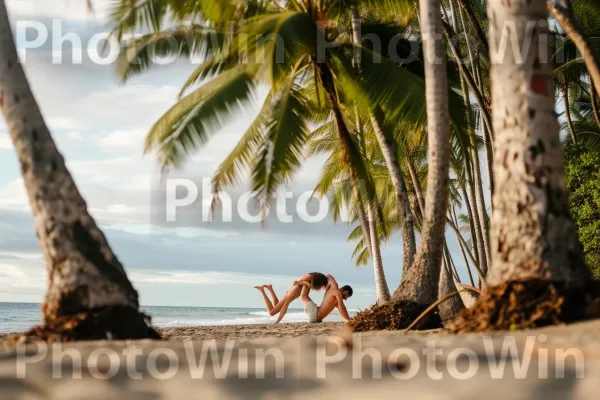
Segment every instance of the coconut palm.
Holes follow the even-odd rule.
[[[510,5],[499,0],[489,1],[492,52],[496,50],[507,23],[516,24],[516,30],[510,29],[520,44],[531,39],[531,45],[522,62],[519,55],[509,51],[498,54],[492,66],[492,78],[497,157],[495,163],[497,189],[494,198],[494,214],[492,222],[492,264],[488,281],[492,286],[484,296],[484,305],[475,307],[458,325],[460,330],[479,329],[505,329],[510,326],[535,326],[539,323],[548,323],[548,315],[541,316],[532,308],[518,309],[507,305],[503,299],[510,297],[521,304],[537,304],[545,299],[550,302],[575,301],[575,305],[564,311],[557,311],[554,319],[571,320],[583,317],[587,298],[582,294],[591,276],[585,265],[582,247],[579,241],[576,227],[569,215],[568,195],[565,185],[563,154],[559,139],[559,126],[554,111],[555,95],[550,78],[552,69],[551,60],[540,57],[543,43],[540,36],[548,34],[547,25],[538,23],[547,10],[544,0],[521,2]],[[537,24],[537,29],[530,35],[525,27],[529,24]],[[509,322],[502,320],[510,313],[514,313]],[[575,296],[575,300],[565,300],[560,296]]]
[[[581,140],[584,146],[594,146],[598,141],[596,131],[600,123],[600,114],[596,86],[593,82],[598,80],[597,54],[600,50],[600,45],[598,25],[600,21],[600,5],[595,2],[580,0],[559,4],[552,1],[548,2],[548,8],[560,24],[555,27],[552,32],[554,38],[553,43],[554,82],[563,100],[566,129],[569,133],[572,142],[577,142]]]
[[[32,330],[32,335],[55,341],[54,334],[60,335],[61,340],[116,338],[124,339],[158,337],[148,325],[145,316],[139,312],[138,294],[128,279],[125,270],[111,249],[106,239],[89,213],[87,207],[54,142],[34,97],[17,54],[4,0],[0,0],[0,104],[18,159],[34,218],[38,241],[46,260],[48,281],[47,292],[42,309],[44,325]]]
[[[424,118],[423,81],[386,57],[379,64],[372,60],[379,57],[374,50],[345,41],[332,22],[342,9],[338,1],[313,2],[291,1],[284,6],[265,7],[265,14],[246,19],[234,35],[211,56],[193,73],[184,89],[209,76],[214,77],[184,97],[155,124],[147,137],[147,151],[156,151],[160,165],[167,168],[180,165],[187,155],[205,143],[220,121],[251,100],[253,87],[264,83],[272,89],[257,118],[236,148],[224,162],[215,175],[215,189],[233,183],[242,167],[250,168],[253,188],[264,203],[279,184],[291,178],[301,161],[303,148],[308,138],[307,124],[311,119],[311,112],[325,104],[335,122],[340,146],[344,152],[345,161],[351,165],[352,179],[363,182],[367,188],[371,186],[352,134],[352,126],[343,114],[347,97],[358,103],[386,106],[391,114],[418,121]],[[170,40],[177,41],[183,33],[195,35],[195,46],[177,46],[177,53],[183,55],[206,50],[204,33],[189,32],[189,23],[174,28],[150,34],[140,47],[140,39],[133,39],[123,51],[122,76],[141,71],[138,67],[149,59],[150,43],[170,34]],[[355,71],[347,54],[355,51],[362,53],[363,65],[359,73]],[[325,49],[324,54],[319,54],[319,43],[332,42],[337,46]],[[278,34],[279,43],[263,39]],[[262,54],[266,55],[265,62],[251,61]],[[394,76],[395,83],[390,85],[385,77]],[[284,55],[282,62],[277,61],[278,51]],[[321,19],[328,14],[327,22]]]
[[[375,279],[375,285],[377,296],[377,303],[384,303],[390,299],[389,289],[385,276],[381,254],[381,243],[388,239],[385,234],[386,230],[382,225],[389,222],[387,212],[379,202],[382,178],[377,174],[381,167],[381,161],[374,160],[374,145],[367,149],[366,134],[361,130],[365,125],[359,123],[360,150],[375,186],[377,194],[373,201],[369,201],[361,186],[355,187],[351,182],[351,172],[345,162],[343,153],[337,144],[335,124],[331,121],[326,121],[323,125],[312,132],[308,146],[308,156],[314,156],[325,154],[329,156],[323,167],[320,180],[313,193],[320,197],[329,197],[329,202],[334,222],[338,222],[343,218],[351,223],[359,223],[350,236],[349,240],[356,239],[360,241],[360,245],[354,253],[357,265],[367,265],[369,258],[372,260]],[[388,173],[386,181],[390,181]],[[342,215],[346,211],[348,215]]]
[[[356,44],[332,22],[339,16],[350,14],[345,2],[330,0],[321,2],[309,1],[293,1],[264,8],[264,13],[236,23],[235,35],[218,32],[219,22],[204,27],[226,38],[217,46],[200,46],[206,39],[205,34],[189,32],[189,23],[149,34],[145,40],[133,39],[123,50],[121,71],[124,77],[140,71],[139,65],[148,66],[150,46],[145,45],[168,36],[175,42],[185,33],[194,35],[195,46],[181,45],[176,47],[177,54],[186,56],[200,48],[208,58],[190,78],[183,90],[188,90],[197,82],[208,76],[212,78],[185,96],[155,124],[147,138],[147,151],[157,151],[159,163],[166,168],[180,165],[188,154],[198,149],[226,116],[234,112],[251,98],[252,89],[260,83],[272,88],[257,118],[215,174],[214,183],[215,191],[235,183],[244,169],[250,169],[253,189],[264,206],[279,184],[292,178],[301,161],[309,138],[308,123],[318,110],[325,109],[334,130],[343,161],[348,167],[350,184],[354,187],[364,187],[366,215],[374,202],[374,185],[360,151],[360,137],[356,135],[348,111],[349,107],[384,110],[387,120],[400,118],[414,124],[423,124],[425,117],[424,82],[421,78],[399,64],[367,45]],[[453,117],[460,122],[463,118],[460,103],[454,102]],[[354,69],[352,56],[355,52],[360,54],[361,66],[359,70]],[[390,31],[389,25],[372,23],[370,27],[379,31]],[[266,55],[265,62],[255,62],[260,54]],[[279,43],[265,39],[278,34]],[[283,60],[277,60],[278,50],[283,54]],[[174,50],[159,47],[159,51]],[[431,292],[436,292],[436,280]],[[178,24],[177,16],[171,23]],[[330,46],[322,46],[327,40]]]

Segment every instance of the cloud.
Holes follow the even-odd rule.
[[[5,209],[23,211],[29,211],[30,209],[28,198],[24,186],[23,179],[19,177],[11,181],[3,187],[0,187],[0,209]]]
[[[93,13],[88,9],[86,1],[62,0],[43,1],[35,0],[7,0],[7,7],[11,15],[16,16],[43,17],[66,18],[64,19],[87,21],[104,21],[108,15],[110,1],[104,0],[94,0],[92,3],[94,7]]]
[[[290,284],[298,277],[290,276],[265,276],[246,274],[227,273],[210,271],[204,272],[178,271],[147,271],[133,270],[128,273],[133,281],[140,284],[146,283],[161,284],[169,283],[170,284],[183,284],[212,285],[226,284],[243,285],[248,285],[248,281],[259,281],[283,284]]]
[[[12,289],[33,289],[41,293],[46,288],[46,282],[45,273],[39,273],[44,271],[37,266],[32,266],[31,264],[21,263],[21,266],[14,261],[11,263],[0,262],[0,291]]]
[[[9,136],[6,132],[1,132],[0,130],[0,150],[12,150],[13,148],[12,142]]]
[[[69,117],[61,116],[51,116],[46,118],[46,122],[51,131],[74,130],[81,128],[81,124],[77,123],[75,119]]]
[[[144,146],[144,141],[148,132],[144,129],[138,128],[137,129],[125,130],[119,130],[111,132],[109,134],[96,138],[96,139],[102,147],[108,150],[112,150],[121,152],[126,151],[140,153]]]

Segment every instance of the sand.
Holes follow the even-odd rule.
[[[400,332],[378,332],[355,335],[341,334],[339,324],[297,324],[180,328],[162,330],[170,341],[109,341],[54,345],[48,348],[31,345],[19,348],[0,347],[0,399],[217,399],[221,400],[238,399],[387,399],[490,400],[521,399],[525,400],[582,399],[597,400],[600,386],[600,320],[586,323],[528,331],[499,333],[490,336],[478,335],[459,336],[433,332],[405,335]],[[199,340],[216,337],[227,337],[227,340]]]
[[[196,340],[219,339],[251,339],[275,337],[283,338],[290,337],[327,335],[344,327],[344,323],[340,322],[325,322],[323,323],[294,323],[234,325],[204,326],[177,327],[171,328],[157,328],[164,340]],[[4,334],[0,333],[0,341],[10,334]]]
[[[293,323],[238,325],[210,326],[191,327],[159,328],[158,331],[165,340],[195,340],[218,339],[252,339],[274,337],[287,337],[312,336],[325,335],[342,328],[344,323],[329,322],[331,323]]]

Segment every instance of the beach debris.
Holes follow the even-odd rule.
[[[130,307],[115,306],[87,312],[78,313],[73,315],[63,316],[34,327],[26,333],[10,337],[5,340],[13,344],[31,343],[41,341],[50,343],[55,342],[70,342],[82,340],[107,340],[130,339],[161,339],[159,333],[150,327],[151,322],[149,317]]]
[[[539,279],[532,278],[507,282],[500,285],[488,287],[482,294],[473,308],[463,310],[456,321],[450,324],[447,328],[450,332],[458,334],[497,331],[508,331],[537,328],[576,322],[590,317],[586,314],[593,299],[598,297],[598,283],[592,283],[586,288],[571,288],[560,282],[551,282]]]
[[[359,332],[383,330],[404,330],[414,321],[427,309],[429,305],[422,305],[409,301],[390,302],[376,305],[359,313],[348,323],[351,329],[355,332]],[[425,330],[442,328],[442,324],[437,309],[414,328],[418,330]]]

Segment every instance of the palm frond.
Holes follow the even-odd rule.
[[[309,135],[309,129],[306,123],[306,101],[302,96],[300,89],[295,82],[295,77],[292,73],[288,79],[287,84],[281,88],[277,98],[272,106],[271,114],[265,125],[264,141],[260,146],[252,167],[252,175],[253,189],[262,204],[263,209],[267,207],[271,197],[281,183],[292,177],[294,173],[299,167],[303,158],[303,150]]]
[[[186,155],[204,145],[208,140],[210,134],[223,125],[222,118],[226,115],[230,115],[239,109],[241,105],[250,100],[254,84],[253,71],[242,65],[224,73],[204,85],[179,101],[157,121],[151,129],[146,139],[145,153],[157,150],[158,162],[163,168],[176,167],[182,163]]]
[[[117,73],[124,82],[133,75],[146,71],[153,66],[157,60],[163,60],[173,57],[196,57],[203,59],[220,51],[225,43],[224,35],[202,25],[182,25],[159,32],[154,32],[128,40],[121,49],[117,63]]]

